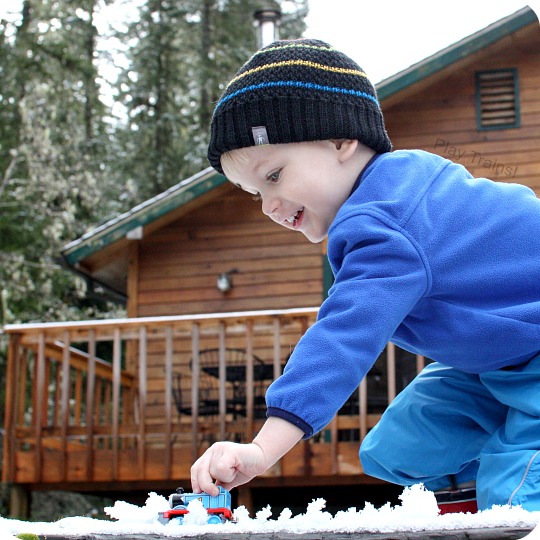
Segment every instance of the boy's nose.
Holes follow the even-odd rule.
[[[280,206],[279,200],[275,198],[271,198],[267,200],[263,199],[262,202],[262,212],[266,215],[270,217],[274,217],[278,211]]]

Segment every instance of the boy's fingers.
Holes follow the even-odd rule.
[[[215,496],[219,494],[219,490],[217,486],[214,482],[214,478],[220,485],[230,484],[233,482],[237,472],[230,465],[231,459],[227,457],[226,450],[221,444],[217,443],[205,452],[195,463],[191,469],[191,474],[192,488],[195,493],[205,492]]]
[[[215,485],[212,477],[209,471],[210,460],[209,457],[210,450],[207,450],[193,465],[191,469],[191,477],[192,489],[194,493],[206,492],[212,495],[217,495],[219,490]]]

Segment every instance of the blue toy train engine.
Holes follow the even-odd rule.
[[[177,488],[176,493],[169,495],[169,505],[171,509],[163,512],[159,512],[158,520],[164,524],[168,523],[170,520],[175,519],[182,523],[185,515],[189,513],[187,509],[189,502],[200,499],[208,515],[207,524],[221,524],[227,521],[232,521],[231,500],[230,492],[219,486],[219,494],[215,497],[205,492],[199,493],[184,493],[183,488]]]

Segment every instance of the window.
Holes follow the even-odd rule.
[[[518,75],[516,68],[476,72],[476,98],[477,124],[478,130],[486,130],[516,128],[520,127],[519,95]]]

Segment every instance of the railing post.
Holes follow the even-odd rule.
[[[273,319],[273,376],[274,380],[278,378],[282,373],[281,360],[281,321],[279,316],[275,315]],[[275,465],[276,474],[281,475],[282,471],[282,459],[280,459]]]
[[[4,462],[8,465],[3,467],[2,476],[3,483],[11,483],[14,479],[16,443],[15,437],[17,418],[16,413],[19,409],[17,402],[19,400],[24,401],[26,394],[26,388],[22,388],[17,391],[17,385],[19,378],[19,370],[20,350],[21,334],[13,334],[9,336],[9,341],[7,359],[6,382],[5,411],[5,434],[3,447],[4,449]]]
[[[226,327],[224,321],[220,321],[219,326],[219,406],[219,439],[224,441],[226,432],[226,390],[225,386],[226,376],[226,352],[225,354],[226,345],[225,341]]]
[[[421,355],[416,355],[416,374],[418,374],[424,369],[425,365],[425,357]]]
[[[113,367],[112,394],[112,454],[113,458],[112,463],[112,479],[117,481],[119,470],[119,448],[120,444],[119,429],[120,405],[121,362],[121,332],[119,327],[114,330],[113,353]]]
[[[200,328],[198,323],[193,323],[192,328],[192,362],[191,366],[192,374],[191,410],[192,414],[192,464],[198,457],[198,428],[199,406],[200,365],[199,351],[200,343]]]
[[[361,382],[359,388],[359,419],[360,439],[360,443],[366,437],[367,433],[367,405],[368,401],[367,390],[367,377],[364,377]]]
[[[141,479],[145,479],[146,461],[146,417],[147,395],[147,330],[146,326],[142,326],[139,330],[139,397],[139,408],[138,413],[139,419],[138,464],[139,474]]]
[[[88,361],[87,383],[86,394],[86,409],[85,413],[86,427],[86,477],[87,481],[93,480],[94,474],[94,455],[93,451],[94,415],[95,403],[94,399],[95,393],[96,361],[96,341],[95,330],[89,331],[88,346],[88,352],[89,356]]]
[[[67,437],[69,418],[70,368],[70,339],[69,332],[65,332],[63,336],[62,366],[61,375],[60,413],[59,418],[61,439],[60,443],[61,465],[61,477],[64,482],[67,478]]]
[[[331,474],[333,475],[338,474],[339,467],[338,462],[338,418],[337,413],[331,421],[329,426],[330,432],[330,450]]]
[[[246,419],[247,425],[246,432],[247,442],[251,441],[253,437],[254,427],[254,371],[253,348],[253,320],[248,320],[246,324],[246,381],[245,379],[246,391],[245,395],[246,403]]]
[[[387,383],[388,401],[388,405],[395,399],[396,395],[396,376],[395,353],[395,347],[393,343],[389,342],[386,347],[387,363]]]
[[[273,319],[273,376],[276,380],[281,374],[281,340],[280,336],[281,328],[280,318],[276,315]]]
[[[36,367],[35,392],[34,429],[35,447],[34,462],[35,480],[38,482],[42,481],[42,422],[43,408],[45,393],[45,333],[41,332],[38,339],[38,351]]]
[[[173,332],[171,326],[167,326],[165,332],[166,345],[165,352],[165,438],[165,454],[164,458],[165,464],[165,473],[167,479],[171,477],[171,461],[172,419],[172,389],[173,379],[172,375],[173,355]]]

